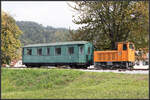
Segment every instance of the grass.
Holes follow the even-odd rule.
[[[90,99],[122,99],[120,98],[129,99],[148,99],[149,97],[149,91],[148,75],[134,74],[123,74],[108,72],[86,72],[68,69],[14,69],[2,68],[2,75],[1,73],[2,78],[1,83],[2,83],[1,87],[2,97],[4,99],[13,98],[28,99],[32,98],[39,99],[37,98],[44,99],[50,98],[59,99]]]

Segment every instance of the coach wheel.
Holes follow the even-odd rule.
[[[36,67],[40,68],[41,66],[42,65],[37,65]]]
[[[87,69],[88,65],[87,64],[85,65],[82,66],[83,69]]]
[[[32,66],[28,65],[27,64],[27,68],[32,68]]]
[[[28,68],[31,67],[27,64],[24,65]]]
[[[74,65],[70,65],[69,64],[70,68],[75,68],[75,66]]]

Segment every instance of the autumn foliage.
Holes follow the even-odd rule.
[[[18,27],[16,24],[15,19],[14,21],[13,17],[11,17],[8,13],[2,12],[2,21],[1,26],[2,24],[1,35],[1,58],[2,64],[10,64],[11,60],[13,59],[17,59],[20,55],[19,56],[21,44],[19,38],[19,37],[22,33],[22,32]]]

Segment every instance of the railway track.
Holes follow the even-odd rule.
[[[148,71],[150,69],[126,69],[124,70],[134,71],[139,70],[144,71]],[[121,71],[124,71],[122,68]]]
[[[86,70],[112,70],[125,71],[148,71],[150,69],[99,69],[91,68],[93,69],[83,68],[63,68],[59,67],[58,68],[63,69],[73,69]],[[43,69],[41,68],[46,69],[56,68],[58,67],[41,67],[40,69]],[[21,69],[26,68],[28,67],[8,67],[9,68],[16,68],[20,69],[21,68]],[[39,67],[35,67],[33,68],[37,68]]]
[[[91,70],[104,71],[115,71],[122,72],[131,71],[129,72],[136,71],[149,71],[149,69],[81,69],[84,70]]]
[[[150,69],[101,69],[104,70],[112,70],[125,71],[134,71],[139,70],[146,71]]]
[[[92,69],[88,69],[86,68],[82,69],[84,68],[80,69],[82,68],[75,69],[77,68],[68,68],[70,67],[66,68],[60,68],[60,66],[59,69],[70,69],[83,71],[88,72],[110,72],[117,73],[132,74],[149,74],[149,69],[93,69],[95,68]],[[33,68],[21,67],[8,67],[11,69],[21,69],[19,70],[24,69],[31,69]],[[41,68],[35,67],[32,69],[47,69],[58,68],[58,67],[43,67]]]

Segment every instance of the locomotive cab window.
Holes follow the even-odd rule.
[[[68,53],[71,55],[74,54],[74,47],[69,47],[68,49]]]
[[[80,46],[79,48],[80,54],[83,54],[83,46]]]
[[[27,55],[32,55],[32,49],[27,49]]]
[[[37,51],[37,53],[40,57],[42,54],[42,48],[38,48]]]
[[[134,48],[133,44],[129,44],[129,48],[131,49],[135,49]]]
[[[61,55],[61,48],[55,48],[55,54],[57,55]]]
[[[50,48],[47,48],[47,55],[50,55]]]
[[[127,44],[123,44],[123,50],[127,50]]]

